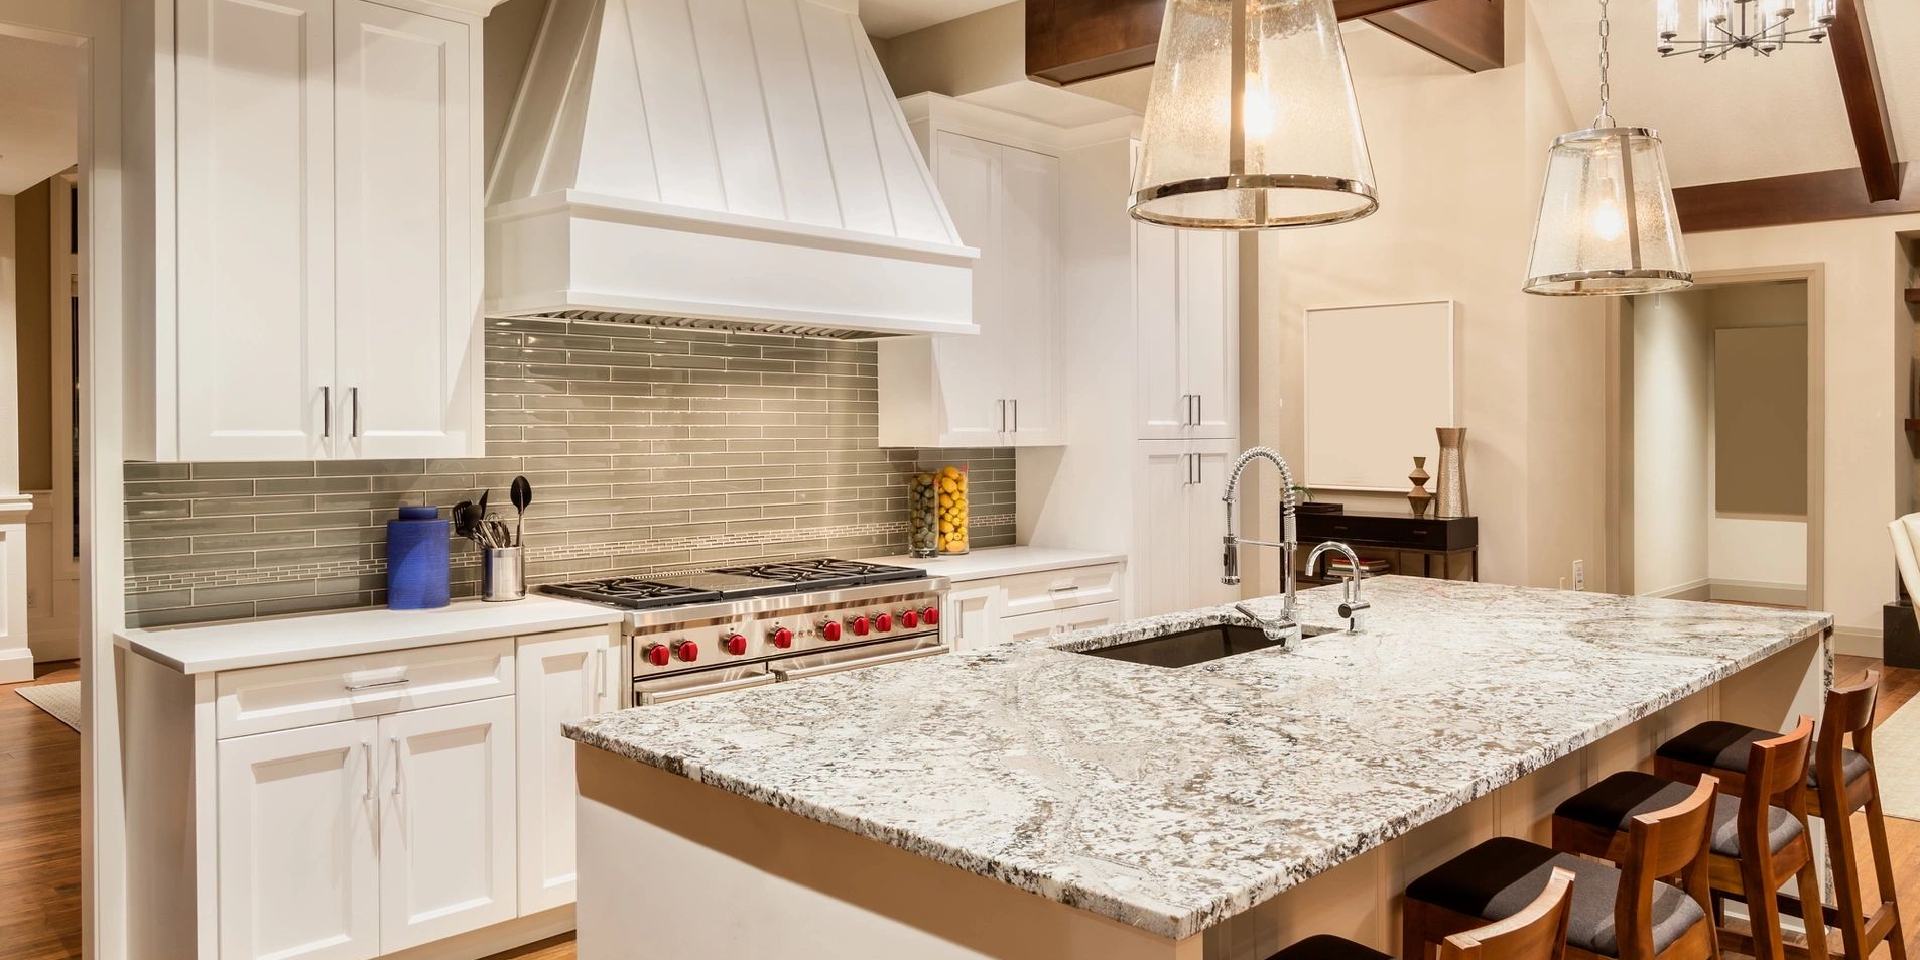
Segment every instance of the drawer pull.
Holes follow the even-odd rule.
[[[357,684],[349,683],[345,685],[345,689],[350,692],[409,684],[411,679],[404,677],[387,680]]]
[[[1067,584],[1063,585],[1055,585],[1049,588],[1050,593],[1068,593],[1077,592],[1080,588],[1080,584]]]

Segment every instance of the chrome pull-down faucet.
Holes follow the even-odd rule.
[[[1347,633],[1354,634],[1359,633],[1363,625],[1363,612],[1370,609],[1370,604],[1362,598],[1361,579],[1363,575],[1361,562],[1353,548],[1345,543],[1328,541],[1318,544],[1309,554],[1305,565],[1308,576],[1320,576],[1316,571],[1324,556],[1330,553],[1341,553],[1349,562],[1353,575],[1343,581],[1343,599],[1337,608],[1337,615],[1348,621]]]
[[[1235,605],[1238,611],[1258,625],[1269,639],[1277,641],[1283,649],[1292,649],[1301,638],[1301,629],[1296,619],[1296,594],[1294,555],[1297,548],[1296,521],[1296,505],[1290,468],[1282,456],[1269,447],[1254,447],[1241,454],[1232,468],[1223,499],[1226,505],[1226,527],[1223,542],[1223,585],[1240,584],[1239,548],[1242,543],[1280,549],[1282,556],[1282,589],[1284,597],[1282,613],[1276,618],[1263,617],[1243,603]],[[1269,459],[1278,469],[1282,485],[1281,503],[1282,537],[1279,543],[1239,538],[1234,531],[1234,511],[1238,497],[1238,486],[1242,472],[1255,459]]]

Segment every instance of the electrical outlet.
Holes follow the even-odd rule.
[[[1574,591],[1584,591],[1585,587],[1585,565],[1584,560],[1574,560],[1572,567],[1574,586]]]

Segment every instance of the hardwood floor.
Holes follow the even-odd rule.
[[[0,960],[75,960],[80,957],[80,735],[13,692],[18,685],[0,686]],[[78,665],[70,662],[43,667],[32,684],[79,680]]]
[[[79,738],[78,734],[13,693],[14,686],[0,686],[0,832],[0,941],[0,960],[80,960]],[[1901,904],[1920,904],[1920,822],[1889,818],[1888,825]],[[1920,670],[1893,668],[1884,671],[1877,720],[1882,721],[1920,693]],[[498,955],[488,960],[576,960],[572,936],[560,936]],[[1879,662],[1865,658],[1839,657],[1836,661],[1836,682],[1848,683]],[[34,684],[78,679],[77,665],[61,663],[37,677]],[[1920,924],[1909,919],[1909,950],[1920,951]],[[1883,946],[1874,956],[1884,958],[1889,951]]]

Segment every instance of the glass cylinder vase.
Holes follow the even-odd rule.
[[[918,472],[909,478],[909,555],[918,558],[930,558],[943,555],[961,555],[969,552],[968,516],[969,500],[967,471],[964,466],[948,465],[937,469]]]

